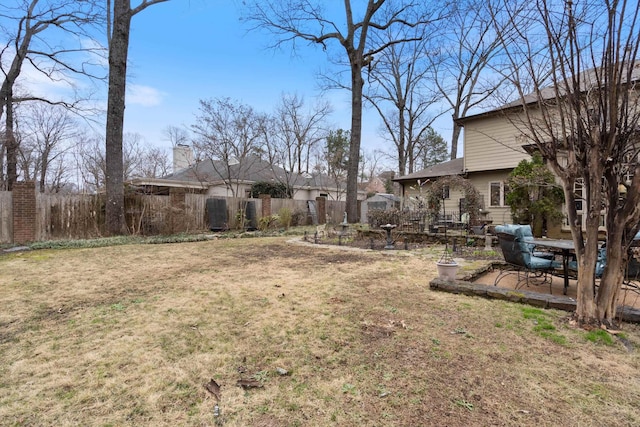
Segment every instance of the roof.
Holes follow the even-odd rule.
[[[382,200],[386,200],[394,202],[400,201],[399,197],[393,194],[385,193],[378,193],[366,199],[367,203],[369,201]]]
[[[554,99],[557,95],[556,90],[554,86],[546,86],[539,90],[540,96],[535,91],[513,101],[502,105],[498,107],[457,119],[461,125],[466,121],[519,107],[536,103],[539,99],[546,100]],[[592,68],[581,73],[580,86],[580,91],[585,91],[590,88],[598,86],[598,77],[596,73],[597,68]],[[632,69],[631,76],[631,81],[635,82],[640,80],[640,61],[636,61]],[[560,85],[560,96],[564,96],[566,92],[563,85]],[[622,82],[626,81],[625,76],[622,76]]]
[[[137,185],[171,186],[193,188],[206,188],[211,185],[222,184],[230,180],[244,183],[265,182],[287,183],[294,187],[308,187],[325,189],[330,188],[335,188],[336,184],[329,176],[322,174],[300,174],[293,172],[287,172],[282,168],[266,161],[257,156],[249,156],[240,161],[227,167],[225,161],[209,159],[197,162],[192,166],[160,178],[151,179],[147,178],[137,178],[131,181]]]
[[[458,158],[450,161],[439,163],[419,171],[392,179],[396,182],[430,178],[435,178],[444,176],[459,175],[463,174],[464,160],[463,158]]]
[[[286,182],[287,174],[283,169],[277,166],[273,166],[269,163],[262,160],[256,156],[248,156],[240,162],[227,166],[225,162],[220,160],[213,160],[209,159],[197,162],[192,166],[178,171],[164,177],[162,179],[178,181],[193,181],[213,183],[226,180],[252,181],[252,182],[277,180],[282,182]]]

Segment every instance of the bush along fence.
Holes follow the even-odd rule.
[[[0,191],[0,243],[22,244],[35,241],[94,238],[106,235],[105,220],[105,196],[101,194],[79,194],[71,195],[38,193],[33,182],[18,182],[12,192]],[[162,235],[186,232],[203,232],[211,229],[211,214],[207,211],[208,201],[213,198],[207,195],[186,193],[184,189],[171,189],[169,196],[147,195],[133,193],[125,195],[125,218],[129,233],[139,235]],[[312,201],[285,199],[274,199],[263,195],[259,199],[214,197],[224,200],[224,211],[218,215],[224,219],[224,229],[233,229],[255,227],[260,224],[286,226],[279,222],[281,215],[287,226],[329,222],[339,223],[343,217],[345,203],[321,198]],[[252,202],[253,218],[249,218],[248,202]]]

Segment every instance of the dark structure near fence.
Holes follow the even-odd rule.
[[[222,231],[227,229],[228,227],[227,210],[226,199],[222,198],[208,198],[206,205],[206,209],[208,217],[208,224],[209,230],[214,231]]]

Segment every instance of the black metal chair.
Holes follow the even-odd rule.
[[[561,267],[559,263],[551,259],[544,258],[533,255],[531,246],[521,239],[513,234],[505,232],[498,232],[497,234],[504,259],[509,268],[501,271],[495,279],[494,286],[496,286],[506,277],[512,274],[516,274],[517,278],[515,289],[518,289],[524,285],[529,286],[530,281],[536,285],[548,283],[552,294],[552,279],[551,274],[556,269]]]

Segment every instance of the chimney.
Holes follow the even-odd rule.
[[[193,153],[191,147],[185,144],[177,144],[173,149],[173,172],[174,174],[179,171],[187,168],[193,165]]]

